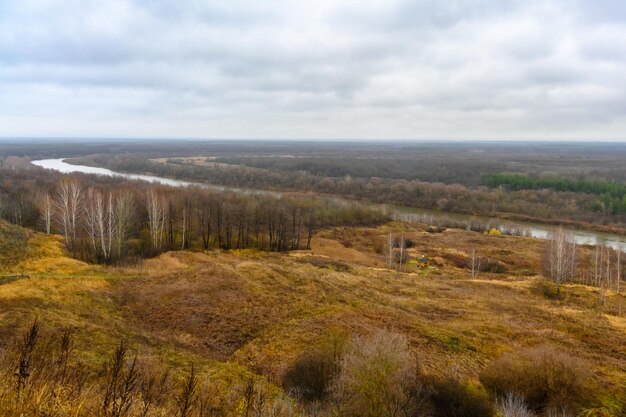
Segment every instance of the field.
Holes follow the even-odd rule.
[[[36,317],[46,331],[69,327],[74,329],[76,354],[87,368],[98,369],[123,338],[141,359],[155,361],[172,369],[178,381],[193,366],[221,395],[245,391],[246,381],[252,377],[276,397],[283,391],[285,376],[301,354],[320,344],[331,334],[365,335],[384,330],[405,335],[426,376],[437,378],[455,378],[482,396],[488,396],[479,378],[486,365],[507,352],[519,352],[530,347],[550,345],[587,363],[593,376],[594,390],[589,392],[596,409],[617,410],[625,404],[626,370],[626,320],[620,307],[624,297],[609,291],[601,305],[597,288],[580,285],[565,285],[562,297],[554,297],[549,284],[539,275],[542,241],[522,237],[490,236],[455,229],[429,234],[423,226],[392,223],[375,228],[338,228],[323,230],[315,236],[311,250],[280,254],[251,251],[169,252],[135,265],[120,267],[90,266],[64,256],[59,238],[30,233],[23,240],[30,250],[19,259],[3,260],[4,274],[27,273],[29,277],[0,285],[0,346],[5,346]],[[405,266],[403,271],[387,270],[382,245],[389,232],[400,234],[415,244],[408,250],[416,257],[427,256],[432,264],[426,268]],[[498,267],[472,280],[465,262],[473,246]],[[3,240],[6,232],[21,233],[21,229],[3,224]]]

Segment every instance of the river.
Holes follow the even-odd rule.
[[[448,219],[464,223],[478,222],[496,227],[502,230],[508,230],[515,229],[524,231],[526,235],[541,239],[547,239],[550,233],[550,226],[538,223],[504,220],[483,216],[474,216],[465,214],[444,212],[401,206],[387,206],[396,218],[401,220],[418,221],[426,223],[436,223],[441,220]],[[218,190],[226,190],[253,193],[268,194],[278,196],[282,194],[275,192],[243,189],[219,186],[149,175],[135,174],[117,172],[104,168],[70,164],[64,161],[64,158],[31,161],[33,165],[63,173],[80,173],[114,177],[120,177],[135,180],[145,181],[170,186],[179,187],[198,186]],[[599,243],[603,243],[615,249],[626,251],[626,237],[614,234],[568,228],[567,230],[572,233],[577,243],[594,245]]]

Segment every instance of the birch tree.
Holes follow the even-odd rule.
[[[166,226],[168,222],[168,205],[165,197],[156,192],[154,189],[149,189],[147,197],[148,223],[153,247],[159,250],[162,248]]]
[[[79,222],[82,211],[83,203],[83,192],[80,183],[74,178],[64,178],[59,184],[56,193],[56,203],[60,226],[67,245],[73,250],[75,245],[77,234],[77,226]]]
[[[127,190],[121,192],[116,195],[114,207],[115,223],[115,230],[113,243],[115,255],[120,259],[126,252],[127,245],[133,225],[133,219],[135,211],[135,199],[133,193]]]
[[[619,297],[621,288],[620,288],[622,277],[622,249],[618,248],[616,251],[615,263],[616,269],[615,279],[616,281],[615,289],[618,295],[619,302],[618,307],[618,314],[621,318],[622,304],[622,297]]]
[[[387,258],[388,264],[388,268],[391,269],[394,260],[394,256],[395,252],[394,251],[397,245],[397,239],[393,237],[394,236],[390,233],[385,242],[385,251]]]
[[[472,252],[471,250],[470,256],[468,260],[468,265],[470,270],[471,276],[472,279],[476,279],[478,276],[480,272],[481,263],[481,259],[479,255],[477,255],[475,247],[472,247]]]
[[[560,294],[561,285],[571,272],[572,264],[575,260],[574,257],[575,251],[571,248],[575,243],[571,234],[559,227],[551,232],[550,238],[548,244],[547,265],[550,278],[556,283],[557,289],[557,294]]]
[[[115,222],[113,197],[111,193],[104,194],[99,190],[92,188],[88,190],[86,208],[86,219],[87,231],[91,242],[94,255],[96,259],[101,259],[106,262],[110,262],[111,258],[113,242],[116,229]]]
[[[570,245],[571,253],[570,271],[569,272],[570,283],[573,283],[574,278],[576,271],[576,258],[577,246],[575,243]]]
[[[210,246],[212,231],[212,203],[210,198],[205,194],[196,201],[197,230],[201,237],[204,250],[208,250]],[[258,238],[257,240],[257,246],[258,244]]]
[[[615,289],[618,294],[620,293],[620,285],[622,278],[622,256],[623,254],[621,249],[617,249],[616,251],[615,260],[615,280],[616,282]]]
[[[191,206],[189,201],[185,200],[182,205],[181,212],[181,240],[182,238],[181,246],[181,250],[184,250],[188,248],[189,233],[191,226]]]
[[[55,206],[54,201],[50,194],[47,191],[39,196],[38,201],[38,205],[42,218],[44,229],[46,234],[50,235],[51,231],[51,227],[54,216],[54,210]]]
[[[402,271],[405,260],[405,240],[403,235],[401,235],[398,245],[399,249],[399,257],[398,261],[399,263],[398,267],[400,271],[401,269]]]

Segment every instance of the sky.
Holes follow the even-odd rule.
[[[626,140],[626,0],[411,0],[230,0],[226,1],[174,0],[0,0],[0,137],[90,137],[298,139],[457,139]]]

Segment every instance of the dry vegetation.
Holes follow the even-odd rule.
[[[623,416],[626,402],[626,317],[618,314],[619,295],[607,290],[602,304],[596,287],[564,284],[562,297],[551,297],[541,273],[542,241],[522,237],[488,236],[458,230],[430,233],[420,226],[392,223],[376,228],[340,228],[324,230],[313,239],[312,250],[281,254],[253,251],[170,252],[135,266],[115,267],[89,266],[63,256],[59,239],[0,224],[1,274],[27,274],[29,278],[0,284],[0,415],[74,416],[91,415],[141,415],[147,398],[159,397],[149,404],[148,415],[225,416],[318,415],[315,410],[347,416],[472,416],[491,415],[497,399],[501,416],[532,415],[565,406],[589,416]],[[388,233],[401,234],[414,245],[407,250],[412,257],[428,256],[430,268],[405,267],[402,272],[387,269],[383,245]],[[492,267],[471,280],[466,260],[475,246]],[[72,348],[66,371],[77,373],[69,384],[61,376],[64,329],[71,329]],[[506,414],[502,409],[520,406],[510,391],[532,400],[525,414]],[[34,318],[38,318],[38,343],[29,355],[26,345]],[[27,349],[31,371],[21,376],[14,370]],[[538,380],[546,385],[545,391],[537,390]],[[54,390],[67,384],[63,395]],[[126,406],[129,414],[114,412]],[[367,384],[363,375],[375,375]],[[164,381],[165,369],[172,370]]]

